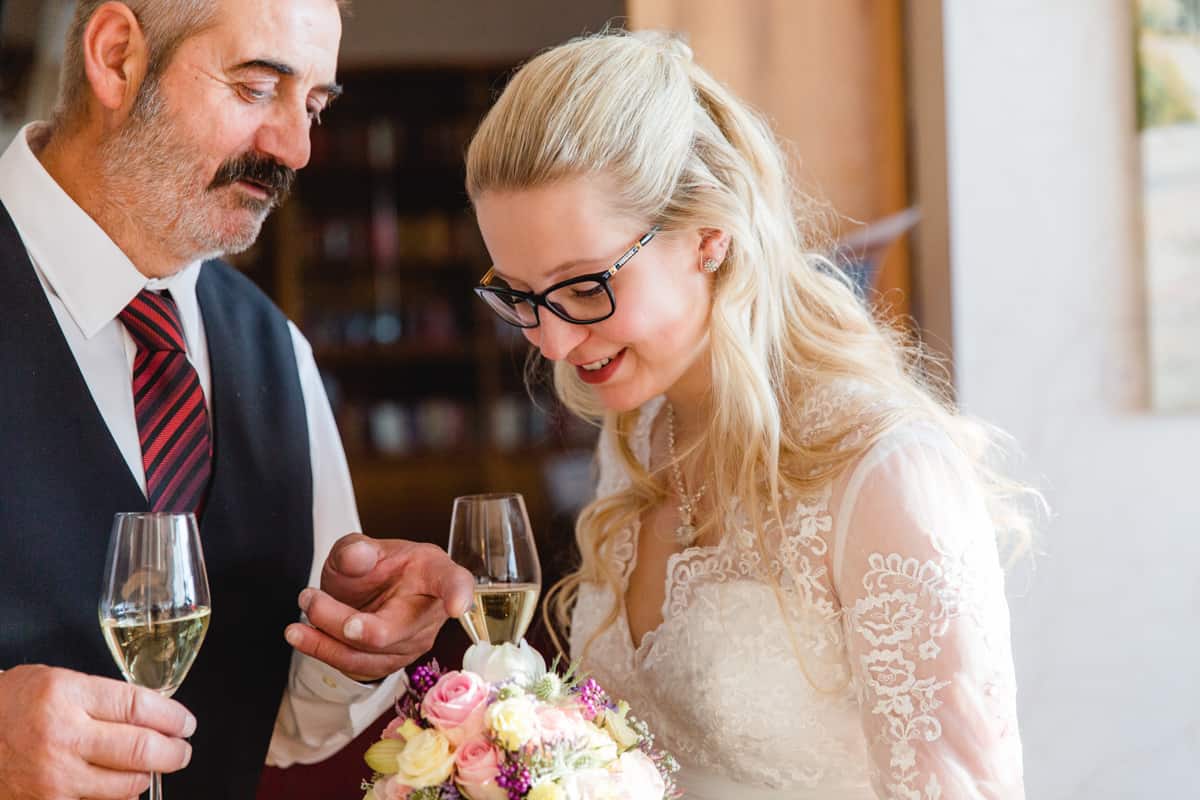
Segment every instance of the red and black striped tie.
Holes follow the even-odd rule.
[[[132,383],[136,417],[144,465],[150,510],[201,513],[212,470],[212,444],[208,414],[203,393],[196,371],[187,358],[182,327],[175,304],[167,291],[160,294],[143,289],[118,316],[137,344]]]

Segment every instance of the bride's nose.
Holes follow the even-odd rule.
[[[557,361],[565,359],[570,352],[586,339],[589,334],[588,327],[569,323],[543,308],[540,312],[540,325],[536,328],[526,329],[525,333],[529,341],[536,347],[546,359]]]

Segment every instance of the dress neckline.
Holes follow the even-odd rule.
[[[635,668],[640,668],[653,647],[654,640],[670,620],[669,611],[673,594],[676,588],[676,571],[678,565],[698,556],[705,556],[718,552],[722,545],[691,545],[678,552],[669,554],[665,565],[664,592],[658,623],[644,633],[639,642],[635,640],[629,620],[629,612],[626,601],[630,578],[638,563],[638,550],[642,524],[639,516],[628,526],[622,535],[626,539],[628,556],[620,566],[621,588],[619,620],[623,629],[623,640],[628,647]],[[634,455],[648,471],[650,464],[650,437],[654,422],[665,405],[665,395],[660,395],[650,400],[643,406],[636,424],[630,445]]]

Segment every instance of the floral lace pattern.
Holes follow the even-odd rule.
[[[733,783],[762,798],[960,798],[1022,796],[1007,609],[990,526],[968,489],[953,483],[953,459],[940,459],[936,447],[897,440],[876,448],[852,476],[810,497],[787,497],[782,531],[767,527],[768,553],[760,552],[742,514],[730,514],[720,545],[690,547],[668,558],[661,623],[635,647],[624,613],[590,645],[584,664],[604,684],[618,688],[658,733],[661,744],[680,758],[688,798],[724,797],[731,789],[688,782],[690,772]],[[570,646],[577,657],[618,600],[601,586],[583,585],[574,614]],[[636,563],[638,525],[619,533],[610,552],[626,582]],[[628,479],[610,445],[600,447],[601,490],[618,491]],[[662,401],[646,405],[630,443],[637,458],[648,463],[650,427]],[[813,399],[814,429],[827,425],[842,405],[829,396]],[[965,752],[973,759],[969,765],[954,760]],[[964,739],[985,752],[963,748]]]
[[[850,625],[872,647],[861,659],[860,702],[883,721],[880,730],[885,732],[890,754],[887,789],[898,797],[941,798],[936,776],[931,774],[919,792],[914,743],[940,740],[942,732],[937,710],[943,704],[939,695],[951,682],[919,671],[918,664],[935,659],[941,650],[938,640],[948,627],[951,612],[943,599],[947,583],[938,564],[903,558],[896,553],[884,557],[875,552],[868,557],[869,569],[863,580],[867,593],[855,603],[849,615]]]

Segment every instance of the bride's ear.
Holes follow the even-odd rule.
[[[731,240],[730,235],[725,231],[715,228],[701,228],[699,232],[700,236],[698,259],[701,268],[706,272],[715,272],[725,260]]]

